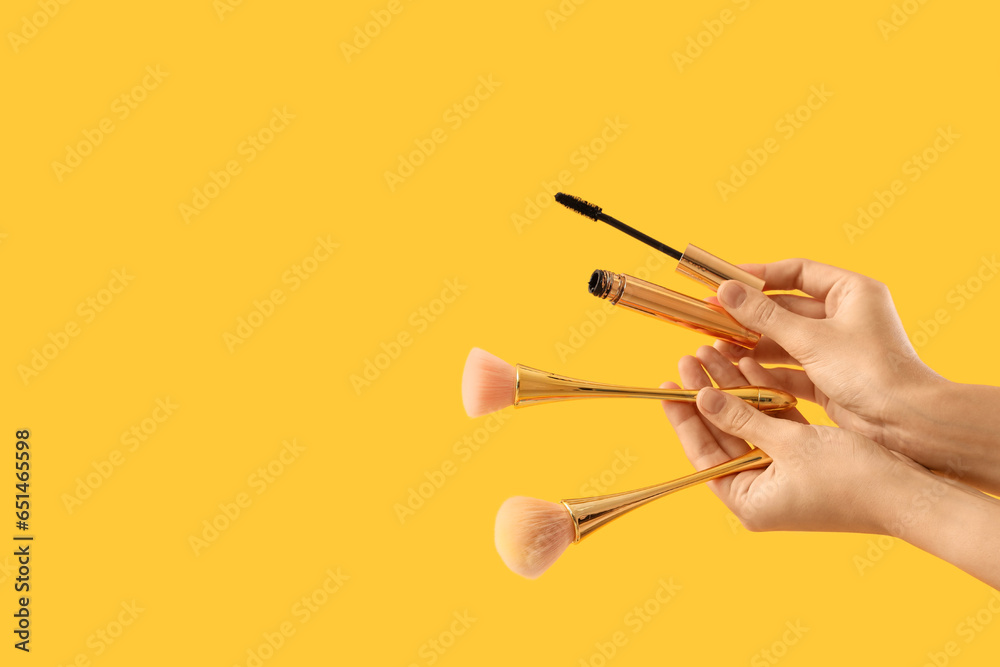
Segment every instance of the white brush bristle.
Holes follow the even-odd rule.
[[[575,532],[572,518],[564,505],[527,497],[518,496],[507,499],[498,511],[495,529],[495,542],[498,553],[504,562],[513,572],[530,579],[535,579],[548,569],[575,539]]]
[[[462,385],[462,395],[464,407],[469,417],[479,417],[505,408],[513,404],[516,379],[516,373],[514,367],[497,357],[479,348],[473,348],[468,355],[463,374]]]

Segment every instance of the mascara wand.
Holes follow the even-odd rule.
[[[715,290],[726,280],[738,280],[758,290],[763,290],[765,281],[744,270],[690,243],[683,253],[657,240],[603,212],[602,208],[577,197],[560,192],[555,195],[555,200],[564,206],[586,217],[606,224],[679,261],[677,270],[684,275]]]
[[[577,197],[560,192],[555,195],[555,200],[568,208],[596,221],[604,222],[647,245],[664,253],[677,260],[682,259],[682,253],[671,247],[657,240],[603,212],[602,208]]]

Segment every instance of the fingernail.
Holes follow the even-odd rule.
[[[713,388],[702,391],[699,395],[699,405],[703,411],[712,414],[718,413],[723,407],[725,403],[725,398],[722,392]]]
[[[718,292],[718,296],[723,305],[732,308],[737,308],[746,300],[746,294],[744,286],[737,281],[726,281],[720,288]]]

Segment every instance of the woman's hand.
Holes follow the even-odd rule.
[[[687,389],[700,389],[697,405],[663,402],[664,409],[692,463],[699,471],[750,451],[747,440],[759,447],[774,460],[767,469],[743,472],[710,482],[710,487],[750,531],[789,530],[890,533],[896,509],[885,489],[892,488],[892,481],[906,478],[914,465],[860,434],[836,428],[810,425],[796,409],[782,414],[785,418],[767,416],[738,399],[714,389],[706,367],[722,388],[758,384],[765,372],[758,365],[749,376],[742,373],[712,347],[702,347],[696,357],[684,357],[679,364],[681,379]]]
[[[728,281],[719,288],[718,301],[735,319],[764,336],[752,351],[719,340],[715,347],[731,360],[742,363],[743,358],[759,363],[799,365],[802,369],[771,369],[769,386],[777,386],[822,406],[833,421],[890,447],[901,434],[900,427],[908,406],[924,385],[941,380],[919,358],[907,338],[886,285],[862,275],[808,260],[792,259],[765,265],[744,266],[751,272],[765,279],[765,290],[799,290],[809,295],[766,295],[739,282]]]
[[[744,402],[712,388],[706,367],[722,388],[763,383],[765,371],[754,365],[742,373],[713,348],[702,347],[697,357],[682,357],[679,366],[681,378],[687,388],[700,388],[697,405],[663,402],[664,409],[693,465],[701,471],[749,451],[748,439],[774,459],[766,469],[741,472],[707,483],[750,531],[787,530],[878,533],[900,538],[957,566],[995,588],[1000,589],[1000,531],[1000,501],[956,481],[937,476],[921,466],[859,434],[838,428],[809,425],[797,411],[787,411],[784,419],[762,414]],[[672,382],[663,386],[677,388]]]
[[[715,346],[745,374],[754,374],[760,384],[776,387],[822,406],[833,421],[844,428],[855,431],[934,470],[994,493],[1000,492],[1000,394],[999,388],[952,383],[937,375],[920,360],[906,336],[886,285],[865,276],[808,260],[792,259],[765,265],[743,265],[747,270],[765,279],[765,289],[800,290],[810,296],[786,294],[767,295],[732,280],[719,288],[718,302],[742,324],[764,335],[752,351],[719,340]],[[796,365],[802,368],[761,368],[761,363]]]

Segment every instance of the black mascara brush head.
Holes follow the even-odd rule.
[[[600,221],[600,216],[602,212],[601,207],[593,205],[586,201],[577,197],[560,192],[555,195],[555,200],[559,203],[583,215],[596,221]]]

